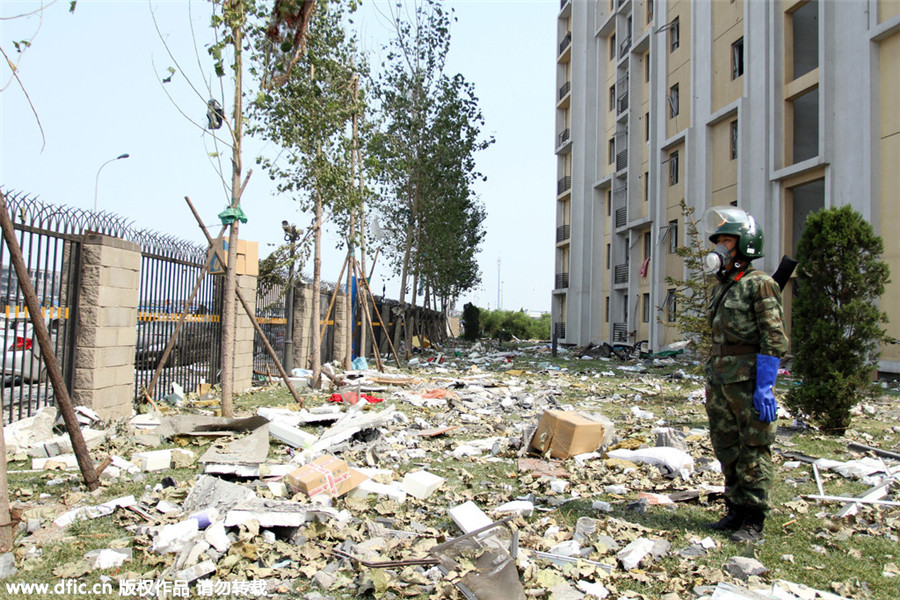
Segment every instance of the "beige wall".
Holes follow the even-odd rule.
[[[876,230],[884,240],[884,251],[883,260],[893,266],[891,282],[887,284],[883,299],[896,299],[894,301],[882,301],[882,310],[888,313],[889,321],[886,327],[889,336],[900,340],[900,305],[896,301],[900,294],[900,274],[896,266],[900,264],[900,236],[890,234],[900,230],[900,159],[900,112],[896,107],[896,100],[900,95],[900,79],[897,75],[900,71],[900,31],[880,43],[879,52],[880,58],[881,150],[881,216],[880,229],[876,224]],[[882,360],[900,361],[900,344],[882,346]],[[900,1],[895,0],[889,4],[900,8]]]
[[[738,99],[741,95],[743,88],[743,76],[732,81],[732,44],[743,37],[743,0],[736,0],[732,2],[722,1],[713,3],[713,59],[712,64],[713,72],[712,76],[713,86],[712,93],[713,113]],[[747,61],[745,57],[745,66]]]
[[[900,15],[900,0],[879,0],[878,5],[878,9],[879,23],[883,23],[893,17]]]
[[[669,106],[665,106],[666,124],[666,137],[669,138],[690,126],[690,98],[691,94],[690,63],[690,41],[691,37],[690,4],[688,0],[679,0],[669,5],[666,22],[671,23],[677,16],[679,20],[680,40],[679,48],[670,52],[670,32],[666,33],[665,51],[668,55],[667,60],[667,81],[665,93],[669,95],[669,90],[677,83],[679,87],[679,112],[677,116],[670,117]]]
[[[717,123],[710,127],[712,170],[712,205],[719,205],[728,204],[737,199],[737,175],[738,159],[731,159],[731,123],[737,120],[736,114]]]

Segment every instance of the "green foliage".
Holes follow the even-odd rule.
[[[886,332],[881,325],[888,320],[877,304],[889,279],[889,267],[881,260],[883,242],[861,215],[849,206],[818,211],[808,216],[797,250],[798,275],[795,281],[792,336],[792,349],[795,355],[794,374],[802,379],[802,385],[789,392],[786,403],[792,410],[808,415],[824,432],[842,434],[851,424],[850,410],[859,402],[880,354],[880,343],[886,340]]]
[[[412,278],[415,286],[447,301],[480,282],[476,254],[483,238],[484,207],[471,188],[483,176],[475,170],[475,153],[489,146],[492,140],[480,138],[484,121],[473,86],[458,74],[451,76],[443,72],[449,47],[452,12],[445,11],[438,2],[427,0],[416,4],[414,10],[399,5],[392,17],[396,35],[387,48],[387,57],[378,80],[372,82],[374,100],[382,116],[378,129],[371,137],[368,153],[379,194],[373,204],[386,235],[380,242],[385,256],[401,279],[401,302],[407,289],[407,279]]]
[[[545,313],[538,319],[528,316],[525,311],[483,310],[481,314],[481,320],[483,335],[490,338],[502,337],[502,339],[509,340],[512,336],[524,340],[548,340],[550,336],[551,317],[549,313]]]
[[[680,204],[686,231],[686,244],[675,248],[676,254],[683,258],[688,278],[682,279],[666,276],[666,283],[669,288],[675,289],[675,304],[676,310],[675,325],[684,338],[692,340],[701,360],[708,356],[711,346],[711,332],[708,321],[707,314],[713,282],[713,278],[704,271],[704,257],[708,250],[706,241],[701,235],[694,215],[695,209],[682,200]],[[666,306],[658,307],[663,315],[667,315]],[[670,322],[659,320],[669,327]],[[668,234],[673,236],[675,231]]]
[[[351,167],[352,141],[349,136],[347,125],[355,114],[360,114],[363,107],[354,97],[353,88],[358,75],[358,68],[354,66],[356,50],[355,40],[344,27],[344,3],[333,1],[320,4],[314,15],[307,36],[307,51],[283,85],[259,91],[251,105],[251,132],[275,144],[283,150],[276,158],[262,157],[258,159],[277,183],[277,191],[293,195],[303,211],[313,209],[318,202],[340,226],[345,224],[351,212],[359,205],[360,194],[353,182]],[[265,60],[264,47],[254,55],[256,73],[261,69],[260,62]]]
[[[466,303],[463,308],[462,319],[462,326],[463,328],[462,337],[467,340],[474,341],[479,337],[481,332],[480,315],[480,309],[471,303]]]

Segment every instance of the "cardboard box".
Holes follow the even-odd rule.
[[[543,454],[549,450],[552,457],[561,459],[565,459],[575,455],[595,451],[603,444],[609,428],[607,423],[590,419],[574,411],[547,410],[543,415],[531,440],[531,447]]]
[[[285,476],[284,481],[294,492],[302,492],[310,496],[324,493],[335,497],[340,496],[352,490],[367,478],[364,474],[349,468],[346,462],[331,455],[325,455]]]
[[[237,275],[258,275],[258,243],[254,241],[238,240],[237,248],[236,271]],[[228,239],[222,239],[220,245],[220,250],[225,262],[220,262],[216,256],[213,256],[210,271],[211,274],[224,274],[227,265]]]

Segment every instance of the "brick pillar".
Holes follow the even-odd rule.
[[[302,284],[295,287],[293,316],[294,320],[293,336],[294,340],[294,368],[310,369],[311,342],[312,336],[311,330],[312,318],[311,312],[312,302],[312,286],[308,284]]]
[[[77,321],[74,381],[72,395],[74,404],[90,407],[106,420],[131,416],[134,398],[135,372],[134,363],[141,260],[141,252],[138,244],[102,234],[90,233],[85,235],[82,246],[81,267],[81,283],[76,317]]]
[[[347,349],[347,329],[349,325],[348,319],[349,315],[345,305],[347,294],[338,290],[335,300],[335,303],[332,312],[332,319],[334,322],[334,332],[332,348],[333,352],[332,360],[336,360],[343,365]]]
[[[234,363],[234,381],[233,388],[237,393],[241,393],[252,387],[253,373],[253,351],[255,330],[251,321],[239,300],[236,299],[236,317]],[[251,309],[254,313],[256,309],[257,277],[253,275],[237,275],[237,285]]]

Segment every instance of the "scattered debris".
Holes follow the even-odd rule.
[[[93,454],[108,464],[101,474],[106,492],[138,482],[136,495],[109,500],[71,490],[74,456],[67,453],[55,410],[42,409],[34,418],[5,427],[11,459],[28,460],[47,487],[17,486],[17,552],[0,555],[0,579],[30,571],[41,554],[41,536],[80,519],[108,517],[133,539],[101,540],[53,573],[76,578],[94,571],[108,571],[100,577],[133,577],[190,582],[192,590],[245,596],[248,586],[272,597],[325,598],[339,590],[358,597],[463,597],[480,600],[533,598],[640,598],[634,584],[662,583],[661,600],[721,599],[830,600],[859,591],[837,581],[829,593],[767,578],[796,559],[784,554],[771,566],[740,556],[709,567],[710,557],[728,546],[727,536],[692,537],[690,528],[645,527],[670,513],[683,516],[685,501],[719,512],[710,502],[723,494],[719,464],[713,457],[708,431],[695,425],[703,417],[703,382],[686,360],[660,355],[622,360],[610,349],[598,368],[576,357],[603,354],[604,348],[561,353],[551,364],[548,346],[494,352],[485,344],[479,349],[419,348],[413,377],[400,372],[376,373],[359,362],[351,372],[332,364],[326,376],[334,387],[301,410],[296,404],[259,408],[238,420],[188,413],[213,407],[191,393],[172,400],[182,405],[105,426],[87,411],[77,413],[85,438],[93,438]],[[818,530],[813,552],[834,552],[830,541],[871,534],[898,542],[896,455],[869,445],[851,443],[839,460],[796,455],[779,432],[780,471],[789,486],[815,481],[819,494],[796,497],[777,509],[789,515],[786,532],[797,518],[827,515],[817,502],[838,502],[838,512]],[[839,495],[842,477],[872,485],[858,496]],[[877,565],[884,579],[900,577],[896,558]],[[686,400],[677,410],[659,402],[673,393]],[[670,374],[653,375],[665,363]],[[879,438],[859,436],[874,445]]]

